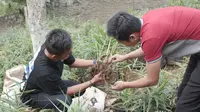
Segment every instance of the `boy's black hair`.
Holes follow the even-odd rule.
[[[51,30],[46,36],[45,46],[47,50],[50,54],[58,55],[62,55],[64,53],[68,50],[72,48],[72,41],[70,36],[65,30],[61,29],[53,29],[55,30]]]

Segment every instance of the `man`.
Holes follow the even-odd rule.
[[[73,96],[76,95],[83,94],[84,90],[90,86],[100,81],[102,81],[102,78],[100,73],[96,75],[89,81],[80,84],[76,82],[74,82],[70,80],[63,80],[61,79],[63,68],[63,64],[69,65],[71,67],[81,68],[94,66],[96,64],[96,60],[91,60],[75,59],[72,54],[72,41],[69,34],[65,31],[61,29],[55,29],[50,32],[46,37],[46,41],[45,42],[34,61],[34,66],[27,80],[26,84],[25,91],[21,97],[22,102],[23,102],[30,106],[34,108],[41,108],[50,109],[55,108],[56,110],[60,109],[61,110],[67,110],[62,103],[58,101],[58,99],[64,102],[66,102],[66,104],[70,105]]]
[[[200,110],[200,52],[200,10],[184,7],[166,7],[168,8],[163,8],[152,10],[148,12],[140,19],[134,16],[124,12],[119,12],[109,19],[107,26],[107,31],[108,35],[114,37],[118,42],[123,44],[127,46],[134,46],[141,41],[141,47],[133,52],[123,55],[116,55],[110,58],[115,62],[123,61],[128,59],[132,59],[141,57],[145,57],[146,63],[147,75],[140,79],[130,82],[117,81],[112,87],[112,89],[117,90],[122,90],[126,88],[140,88],[145,87],[152,86],[157,84],[159,79],[160,66],[162,57],[170,59],[174,59],[188,55],[191,55],[189,63],[187,68],[185,72],[183,80],[178,90],[177,105],[176,112],[199,112]]]

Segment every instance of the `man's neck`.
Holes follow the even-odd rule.
[[[45,54],[50,60],[55,61],[56,61],[56,60],[52,58],[52,54],[49,53],[45,47],[44,54],[45,52]]]
[[[143,25],[143,19],[140,19],[141,25],[141,29]],[[141,35],[140,37],[140,41],[142,39]]]
[[[140,19],[141,24],[141,28],[143,25],[143,19]]]

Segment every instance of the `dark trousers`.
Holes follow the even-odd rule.
[[[60,100],[67,104],[68,105],[70,105],[72,101],[72,99],[74,96],[70,96],[65,93],[54,95],[50,95],[46,93],[42,92],[35,94],[33,94],[29,95],[29,99],[31,100],[26,103],[26,104],[34,108],[47,109],[53,109],[57,112],[59,112],[59,110],[64,111],[62,112],[67,112],[67,108],[58,100]],[[66,80],[64,81],[65,85],[68,85],[68,87],[79,84],[77,82],[69,81],[71,80]],[[75,96],[82,95],[84,92],[81,93],[76,95]]]
[[[195,54],[190,57],[190,60],[187,67],[185,72],[184,77],[181,84],[180,85],[178,90],[177,99],[176,112],[200,112],[200,54]]]

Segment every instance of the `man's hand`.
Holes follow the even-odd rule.
[[[102,72],[99,73],[92,78],[91,80],[92,84],[99,83],[97,82],[103,81]]]
[[[124,55],[119,55],[117,54],[109,58],[107,63],[118,62],[124,61],[126,58]]]
[[[112,85],[112,89],[115,90],[120,91],[124,89],[125,89],[125,82],[123,81],[117,81],[117,83],[116,81],[114,85]]]

